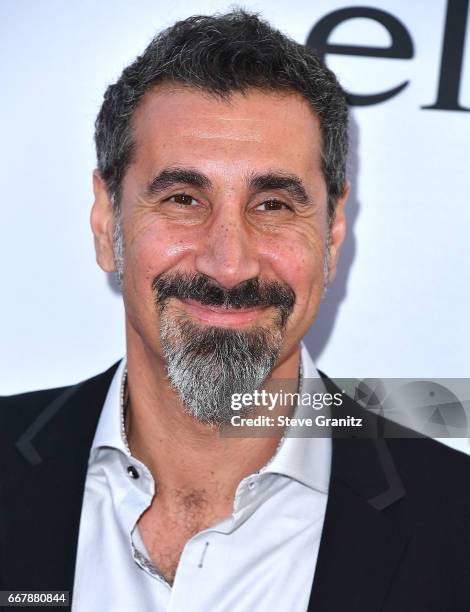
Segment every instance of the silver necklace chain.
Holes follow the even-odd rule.
[[[127,435],[126,430],[126,418],[128,410],[128,404],[129,404],[127,388],[127,367],[125,367],[121,380],[120,399],[121,426],[121,437],[126,449],[128,455],[131,456],[131,452],[128,443]]]

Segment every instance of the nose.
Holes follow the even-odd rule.
[[[202,238],[195,260],[196,270],[212,278],[225,288],[229,289],[236,286],[242,282],[259,276],[259,260],[257,254],[257,237],[253,235],[243,218],[243,214],[237,210],[228,211],[228,206],[214,217],[209,227],[205,229],[205,234]]]

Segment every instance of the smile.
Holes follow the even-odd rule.
[[[195,300],[189,299],[179,299],[184,306],[185,311],[192,317],[194,317],[206,324],[229,327],[236,327],[250,324],[260,319],[262,315],[268,307],[233,308],[221,306],[205,305]]]

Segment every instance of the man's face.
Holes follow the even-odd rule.
[[[280,363],[293,353],[316,315],[324,291],[326,261],[331,279],[334,275],[338,251],[344,235],[343,199],[338,203],[337,212],[330,228],[327,215],[327,191],[321,165],[321,138],[319,122],[304,99],[296,94],[276,94],[252,90],[244,95],[235,92],[227,101],[196,90],[175,85],[159,86],[146,94],[133,119],[135,149],[133,159],[123,179],[121,197],[121,226],[124,242],[123,287],[128,339],[164,361],[166,357],[164,330],[170,335],[186,324],[193,330],[248,334],[261,329],[276,337],[276,362]],[[102,182],[97,177],[95,183],[96,201],[92,217],[99,264],[108,271],[112,269],[112,215]],[[222,291],[222,298],[203,304],[197,297],[197,283],[202,283],[203,291]],[[274,294],[274,301],[291,296],[292,301],[283,308],[269,303]],[[169,297],[158,304],[158,292],[169,288]],[[260,298],[250,305],[250,295]],[[178,291],[178,281],[183,281],[183,289]]]

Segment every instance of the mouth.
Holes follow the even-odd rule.
[[[184,307],[185,312],[205,324],[223,327],[240,327],[247,326],[260,320],[268,308],[268,306],[243,308],[237,308],[209,305],[205,305],[195,300],[189,299],[177,299]]]

